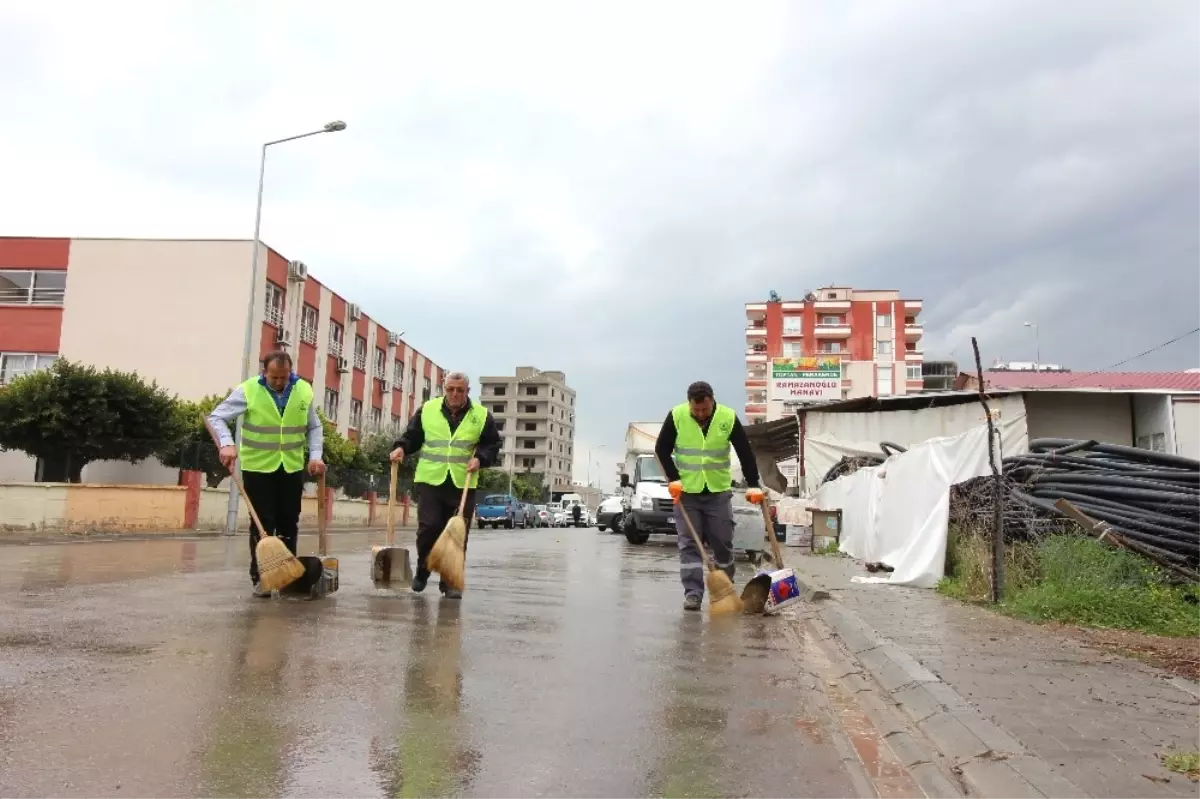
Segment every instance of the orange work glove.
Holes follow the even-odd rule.
[[[765,498],[764,493],[761,489],[755,488],[751,488],[747,490],[745,497],[748,502],[755,504],[761,504]]]
[[[681,481],[676,480],[669,483],[668,486],[668,490],[674,501],[677,505],[683,492],[683,487]]]

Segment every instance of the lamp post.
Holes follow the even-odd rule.
[[[589,447],[588,454],[587,483],[589,487],[591,486],[590,477],[590,469],[593,462],[593,449],[599,450],[604,448],[605,445],[597,445],[594,447]]]
[[[1035,364],[1035,372],[1040,371],[1040,332],[1038,324],[1030,322],[1025,322],[1023,326],[1034,329],[1035,335],[1035,343],[1036,347]]]
[[[246,319],[242,360],[241,381],[248,380],[252,372],[251,360],[254,320],[254,311],[259,275],[259,245],[267,150],[270,146],[325,133],[343,132],[347,126],[344,121],[336,120],[325,124],[322,129],[267,142],[262,145],[256,203],[254,235],[252,245],[251,280]],[[232,480],[229,490],[226,535],[234,535],[237,530],[237,517],[239,494]],[[236,426],[236,442],[241,440],[243,425],[243,417],[239,417]],[[236,464],[236,468],[241,469],[240,460]]]

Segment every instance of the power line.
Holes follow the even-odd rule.
[[[1178,342],[1190,336],[1200,332],[1200,328],[1195,328],[1138,354],[1125,359],[1102,369],[1079,373],[1075,378],[1064,383],[1049,386],[1039,387],[1043,389],[1066,388],[1081,380],[1093,375],[1111,371],[1116,368]]]

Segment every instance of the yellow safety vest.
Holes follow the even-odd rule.
[[[449,473],[456,488],[463,489],[467,477],[466,466],[473,450],[478,443],[487,419],[487,410],[474,402],[455,431],[451,432],[450,425],[442,410],[444,398],[438,397],[425,402],[421,410],[421,421],[424,434],[424,440],[414,478],[415,482],[439,485],[444,483]],[[476,488],[480,474],[476,471],[470,475],[470,488]]]
[[[242,383],[247,405],[244,415],[239,457],[243,471],[271,473],[276,471],[282,466],[288,474],[303,470],[308,416],[314,393],[311,384],[301,379],[293,385],[286,405],[281,415],[269,389],[261,384],[258,378],[252,378]]]
[[[707,437],[700,425],[691,415],[689,404],[685,402],[673,408],[672,416],[677,432],[674,454],[684,493],[702,493],[705,488],[714,493],[730,491],[732,487],[732,476],[730,454],[730,437],[736,417],[733,409],[720,405],[715,406]]]

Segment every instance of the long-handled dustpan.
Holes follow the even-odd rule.
[[[296,596],[303,596],[309,599],[319,599],[337,591],[339,586],[339,559],[328,554],[327,515],[326,507],[327,495],[324,473],[318,477],[317,498],[318,536],[318,556],[298,556],[298,560],[304,565],[305,575],[281,591],[281,595]]]
[[[411,583],[413,576],[408,548],[395,546],[395,519],[394,508],[398,485],[398,477],[399,463],[393,462],[390,469],[387,509],[387,530],[386,545],[372,547],[372,579],[376,588],[385,589],[392,588],[402,583]]]
[[[758,614],[765,613],[772,615],[800,599],[800,587],[793,571],[785,567],[770,513],[770,501],[765,492],[761,506],[764,523],[765,535],[771,549],[770,559],[772,568],[760,570],[744,587],[742,596],[745,614]]]

